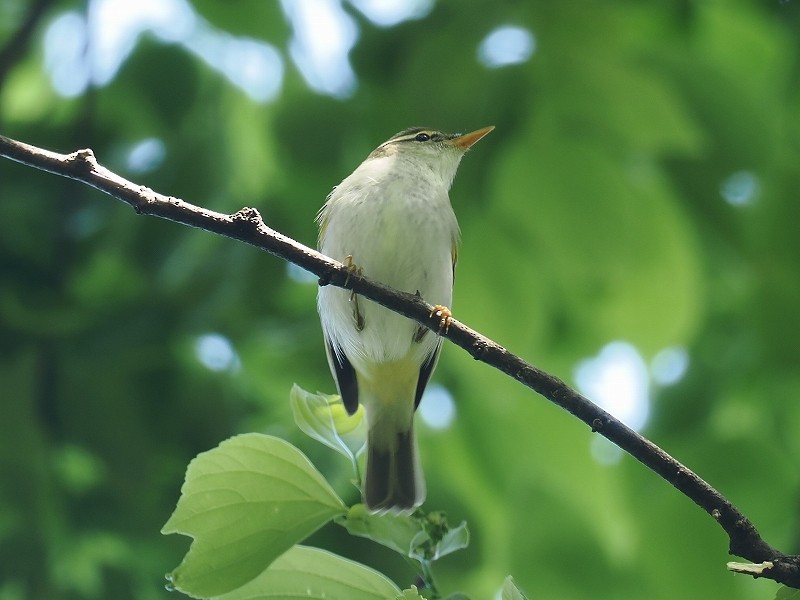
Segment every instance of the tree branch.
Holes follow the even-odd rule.
[[[298,243],[266,226],[256,208],[244,208],[231,216],[194,206],[177,198],[162,195],[122,178],[99,164],[90,149],[80,150],[67,155],[52,152],[0,136],[0,155],[30,166],[85,183],[130,205],[137,213],[152,215],[242,241],[293,263],[317,275],[321,285],[331,285],[349,289],[417,322],[442,335],[468,352],[474,358],[507,374],[572,414],[655,472],[708,513],[728,535],[730,553],[760,564],[758,569],[744,570],[754,576],[772,579],[791,587],[800,588],[800,557],[786,555],[767,544],[747,517],[712,486],[660,448],[572,389],[559,379],[533,366],[462,323],[454,321],[447,331],[439,331],[439,318],[431,313],[433,307],[415,295],[400,292],[348,270],[344,265]]]

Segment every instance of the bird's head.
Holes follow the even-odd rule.
[[[414,159],[413,162],[424,162],[435,172],[439,173],[444,181],[452,181],[461,158],[470,147],[494,129],[493,125],[468,133],[458,133],[450,134],[423,127],[414,127],[401,131],[379,146],[369,157],[373,158],[393,154]]]

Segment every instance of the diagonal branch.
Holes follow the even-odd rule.
[[[758,569],[746,571],[752,575],[771,579],[795,588],[800,588],[800,557],[786,555],[767,544],[747,517],[712,486],[663,450],[572,389],[559,379],[533,366],[462,323],[454,321],[447,331],[439,331],[439,317],[433,315],[432,306],[416,296],[394,290],[382,284],[351,272],[342,264],[298,243],[267,226],[255,208],[244,208],[231,216],[195,206],[176,198],[162,195],[122,178],[99,164],[89,148],[65,155],[52,152],[0,136],[0,155],[24,164],[82,182],[130,205],[137,213],[155,216],[242,241],[293,263],[317,275],[321,285],[334,285],[352,290],[439,333],[468,352],[474,358],[507,374],[572,414],[655,472],[708,513],[728,533],[730,553],[760,564]]]

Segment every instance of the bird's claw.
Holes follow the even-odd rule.
[[[448,333],[450,326],[454,320],[450,309],[442,305],[436,304],[428,316],[433,317],[434,315],[440,319],[439,324],[439,330],[444,329],[444,333]]]
[[[347,275],[344,284],[345,288],[349,282],[352,275],[360,276],[364,275],[363,274],[362,268],[357,266],[353,261],[353,255],[347,255],[343,263],[344,266],[347,271]],[[355,297],[355,292],[351,290],[350,301],[353,301]]]

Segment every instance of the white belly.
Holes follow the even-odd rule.
[[[396,187],[375,184],[364,188],[355,188],[348,183],[352,176],[341,184],[331,197],[325,210],[325,227],[320,240],[320,252],[344,263],[348,255],[364,275],[402,291],[419,294],[429,303],[450,306],[452,301],[453,271],[452,257],[457,236],[457,224],[444,186],[435,194],[425,180],[418,186],[399,186],[405,190],[403,198],[387,197],[386,190]],[[432,352],[436,344],[436,337],[430,333],[419,343],[413,341],[418,324],[364,298],[357,298],[358,311],[363,319],[363,329],[357,327],[350,291],[324,285],[319,291],[318,302],[321,319],[326,336],[343,351],[358,372],[364,363],[384,363],[410,358],[419,364]]]

